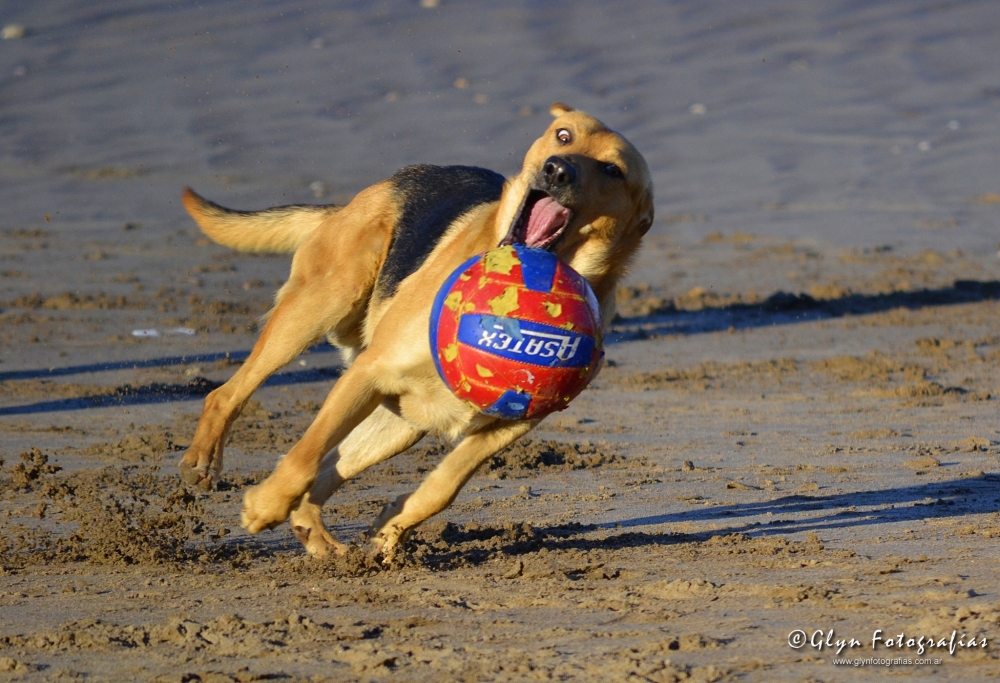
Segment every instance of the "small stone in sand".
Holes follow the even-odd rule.
[[[26,29],[23,25],[17,24],[6,24],[0,31],[0,38],[7,40],[13,40],[23,38],[26,33]]]

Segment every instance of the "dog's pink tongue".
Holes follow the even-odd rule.
[[[542,246],[565,225],[570,211],[564,207],[551,197],[544,197],[532,206],[527,225],[525,239],[525,244],[530,247]]]

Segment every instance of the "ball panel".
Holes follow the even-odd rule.
[[[590,367],[555,367],[535,366],[498,357],[477,348],[460,345],[456,360],[450,366],[456,368],[452,376],[456,378],[456,385],[468,384],[474,386],[495,387],[499,390],[509,388],[539,396],[555,396],[565,394],[590,374]]]
[[[531,396],[514,390],[506,390],[494,403],[483,409],[484,414],[505,419],[524,419],[532,406],[533,401]]]
[[[600,308],[593,290],[584,278],[560,260],[551,291],[573,295],[591,303],[599,321],[600,317],[599,312]]]
[[[548,258],[546,253],[539,250],[530,250],[524,249],[517,252],[519,258],[521,262],[521,273],[524,284],[528,289],[541,292],[551,292],[559,261],[556,259]]]
[[[438,331],[440,322],[446,322],[449,316],[445,316],[442,320],[442,311],[445,307],[445,302],[462,275],[474,264],[480,260],[480,254],[468,259],[449,275],[435,296],[430,315],[430,337],[432,345],[432,355],[439,374],[443,377],[442,367],[439,358],[439,353],[441,337]],[[457,328],[457,315],[453,319],[453,323]]]
[[[555,293],[535,293],[519,297],[519,307],[508,315],[573,333],[597,336],[601,328],[600,320],[594,314],[584,299],[570,295]]]

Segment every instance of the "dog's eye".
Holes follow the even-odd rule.
[[[564,145],[568,144],[572,141],[573,137],[571,131],[567,129],[563,128],[557,130],[556,133],[557,140]]]
[[[613,163],[608,163],[604,165],[604,171],[608,176],[619,179],[624,179],[624,173],[620,167]]]

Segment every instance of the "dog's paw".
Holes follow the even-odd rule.
[[[192,466],[182,461],[179,465],[180,474],[183,481],[190,486],[196,487],[206,491],[210,491],[214,489],[220,474],[218,471],[206,466]]]
[[[370,543],[370,552],[373,557],[381,558],[382,564],[390,564],[394,559],[398,550],[409,535],[411,529],[401,523],[400,514],[409,495],[401,495],[395,500],[387,504],[376,519],[368,533],[368,539]]]
[[[395,558],[398,550],[402,544],[405,533],[401,528],[389,526],[379,530],[370,532],[368,536],[369,544],[369,556],[374,559],[379,560],[382,564],[387,565],[391,564]]]
[[[263,484],[249,488],[245,494],[241,517],[241,526],[251,534],[255,534],[266,529],[272,529],[284,522],[298,503],[301,498],[290,498],[276,493],[266,480]]]
[[[294,535],[304,546],[309,554],[318,557],[324,557],[331,555],[342,557],[347,554],[347,547],[333,538],[323,526],[305,526],[301,524],[296,524],[293,516],[292,527]]]
[[[193,446],[187,450],[178,464],[182,480],[188,485],[208,491],[213,490],[220,479],[222,468],[222,454],[221,449],[204,449]]]

